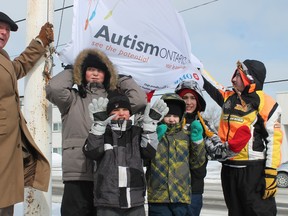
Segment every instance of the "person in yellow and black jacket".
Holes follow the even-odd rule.
[[[189,206],[188,214],[185,216],[199,216],[203,205],[204,179],[207,172],[206,168],[208,160],[214,160],[223,161],[235,156],[241,151],[251,137],[249,128],[246,126],[239,127],[235,133],[234,137],[227,142],[223,143],[219,137],[216,130],[208,121],[203,119],[201,112],[204,112],[206,107],[206,103],[203,96],[202,91],[199,85],[196,81],[192,80],[187,80],[178,84],[175,89],[175,93],[179,95],[186,103],[186,111],[184,117],[184,129],[190,132],[191,130],[191,124],[196,121],[200,121],[202,130],[203,131],[202,135],[204,139],[206,154],[206,161],[203,165],[196,169],[191,169],[191,182],[192,192],[191,203]]]
[[[277,214],[275,196],[277,189],[276,182],[277,168],[280,164],[281,160],[281,152],[282,134],[280,121],[281,113],[281,108],[274,99],[263,92],[263,86],[266,75],[266,69],[264,64],[260,61],[247,59],[243,62],[238,61],[236,69],[231,80],[234,89],[229,90],[219,86],[202,70],[202,75],[204,79],[204,88],[217,104],[222,107],[222,111],[218,133],[223,142],[228,141],[232,138],[236,130],[243,125],[247,125],[250,129],[252,136],[244,148],[234,157],[222,162],[221,178],[224,197],[228,210],[229,216],[256,215],[263,215],[268,216]]]

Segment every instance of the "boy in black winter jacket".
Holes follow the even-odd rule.
[[[146,187],[143,166],[143,159],[150,159],[154,157],[156,153],[158,142],[156,131],[157,123],[165,116],[168,111],[167,105],[161,100],[156,101],[150,110],[150,104],[147,105],[144,115],[143,123],[142,127],[134,125],[130,119],[131,109],[129,99],[123,94],[117,91],[109,93],[108,98],[94,99],[89,106],[90,115],[93,120],[93,124],[83,149],[84,154],[89,158],[97,161],[97,169],[95,178],[94,197],[94,205],[97,206],[97,215],[108,216],[112,214],[134,216],[145,216],[144,203],[144,199]]]

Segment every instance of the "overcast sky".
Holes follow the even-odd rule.
[[[229,87],[232,74],[235,69],[237,60],[243,61],[246,59],[256,59],[262,61],[266,65],[267,71],[266,81],[271,81],[284,80],[288,79],[287,71],[288,65],[288,27],[287,23],[288,17],[288,0],[283,0],[210,0],[173,0],[176,9],[182,16],[186,26],[191,42],[193,54],[204,64],[204,68],[220,83]],[[59,38],[59,46],[56,50],[60,51],[64,44],[70,41],[71,35],[71,28],[72,22],[73,8],[64,10],[62,28],[59,36],[59,31],[61,11],[55,12],[54,16],[55,46]],[[12,32],[10,39],[5,48],[13,59],[25,48],[26,20],[18,23],[19,29],[16,33]],[[6,12],[14,21],[26,19],[26,1],[12,0],[0,0],[1,4],[1,11]],[[275,98],[277,92],[288,91],[288,82],[279,82],[281,83],[266,84],[263,90]],[[64,1],[58,0],[54,0],[54,8],[58,9],[62,7]],[[56,66],[54,69],[54,74],[61,71],[60,62],[55,60]],[[73,0],[65,0],[65,6],[69,6],[73,4]]]

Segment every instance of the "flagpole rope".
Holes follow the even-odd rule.
[[[55,50],[57,50],[59,43],[61,32],[63,20],[64,9],[63,11],[62,9],[61,14],[61,15],[59,27],[57,40]],[[65,6],[65,0],[63,0],[63,3],[62,8],[66,7]]]

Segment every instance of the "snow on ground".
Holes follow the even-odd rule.
[[[205,178],[205,182],[220,182],[220,175],[222,164],[220,162],[216,161],[208,161],[207,170],[207,174]]]

